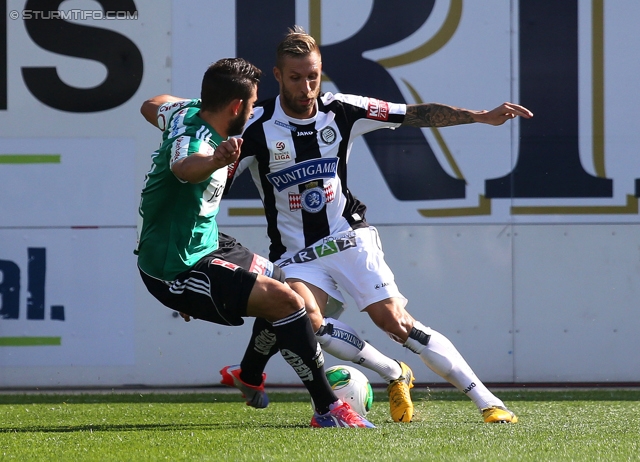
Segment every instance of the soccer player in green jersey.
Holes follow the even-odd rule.
[[[137,251],[140,274],[149,292],[164,305],[189,317],[231,326],[244,324],[243,317],[259,317],[267,320],[273,328],[281,354],[294,369],[310,393],[316,409],[310,425],[314,427],[374,427],[370,423],[337,398],[328,384],[324,371],[322,352],[315,338],[302,298],[284,283],[284,272],[265,258],[251,252],[231,237],[219,232],[215,221],[227,177],[228,166],[237,160],[244,140],[228,137],[241,134],[257,98],[257,87],[262,71],[241,58],[221,59],[206,70],[202,83],[201,103],[165,95],[156,96],[144,102],[141,111],[144,117],[163,131],[162,144],[152,156],[152,166],[145,180],[139,211],[141,219]],[[246,384],[234,375],[234,380],[245,395],[259,401],[267,398],[263,388]],[[255,402],[255,407],[264,407],[267,403]]]

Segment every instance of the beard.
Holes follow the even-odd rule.
[[[306,116],[311,111],[315,104],[315,101],[319,94],[319,89],[310,95],[310,101],[309,105],[304,105],[300,104],[294,96],[283,86],[280,94],[282,103],[292,112],[301,116]]]
[[[228,130],[228,136],[234,136],[242,134],[245,125],[248,120],[250,115],[250,111],[247,111],[247,103],[243,102],[242,110],[238,114],[238,115],[229,121]]]

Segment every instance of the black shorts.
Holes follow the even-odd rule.
[[[163,281],[152,277],[140,270],[142,278],[149,292],[164,305],[174,310],[185,313],[195,318],[225,325],[237,326],[244,323],[242,317],[246,316],[248,299],[259,273],[280,281],[285,282],[284,272],[266,258],[253,253],[229,236],[220,233],[218,249],[202,258],[190,269],[178,275],[174,281]]]

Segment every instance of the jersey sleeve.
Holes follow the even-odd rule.
[[[406,104],[402,103],[393,103],[369,97],[339,93],[334,95],[329,93],[324,96],[326,106],[335,101],[339,102],[344,106],[345,110],[353,125],[351,135],[355,137],[378,129],[385,128],[395,129],[401,125],[404,120],[406,113]]]
[[[185,158],[192,154],[197,153],[212,156],[214,153],[214,148],[209,143],[193,137],[183,135],[174,139],[171,143],[169,148],[170,150],[170,158],[169,163],[170,167],[180,160]]]
[[[200,106],[200,99],[186,99],[180,101],[172,102],[168,102],[163,104],[158,108],[157,115],[157,126],[164,132],[168,126],[171,119],[175,112],[187,106]]]

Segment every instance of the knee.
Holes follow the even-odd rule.
[[[324,318],[322,313],[317,303],[307,301],[305,304],[306,311],[308,315],[314,332],[317,332],[321,327],[323,323]]]
[[[262,317],[272,322],[286,317],[294,313],[304,307],[304,303],[303,299],[285,284],[268,278],[262,278],[254,287],[250,296],[247,308],[247,315],[251,316]]]
[[[405,320],[393,317],[388,317],[381,323],[380,328],[383,330],[395,341],[402,344],[406,341],[412,328],[412,323],[409,323]]]
[[[283,310],[290,314],[299,310],[305,306],[303,298],[290,288],[288,286],[282,285],[280,292],[276,298],[276,303],[281,306]]]
[[[308,316],[310,320],[312,327],[315,333],[322,326],[323,320],[323,311],[318,304],[323,302],[316,300],[316,295],[312,292],[306,284],[297,280],[287,280],[287,282],[294,292],[301,297]]]
[[[366,309],[374,323],[381,329],[387,333],[392,339],[400,343],[404,343],[408,338],[414,323],[414,319],[402,306],[395,303],[388,303],[383,306],[371,306]]]
[[[288,288],[284,287],[275,293],[273,293],[267,309],[268,315],[264,316],[268,321],[273,322],[278,321],[288,317],[305,306],[301,298],[295,292]]]

